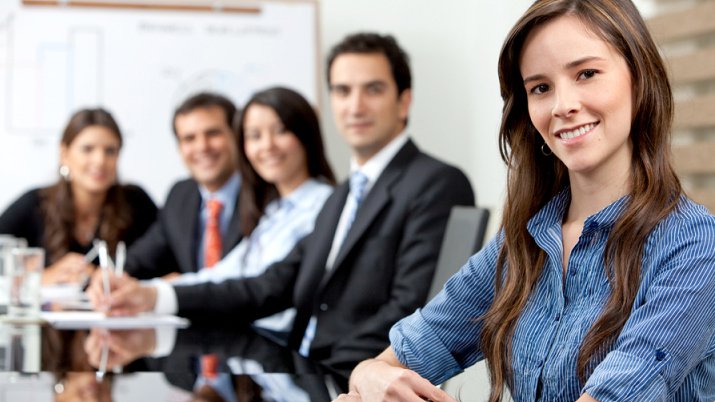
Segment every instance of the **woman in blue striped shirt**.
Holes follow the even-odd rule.
[[[673,99],[664,64],[642,18],[630,0],[543,0],[535,2],[509,33],[499,59],[499,75],[504,106],[500,137],[501,151],[509,172],[501,233],[447,282],[442,292],[424,308],[396,324],[390,334],[392,346],[375,359],[361,363],[352,373],[350,393],[339,400],[453,400],[434,386],[485,358],[490,372],[491,402],[499,401],[509,390],[515,401],[713,401],[715,395],[715,217],[685,197],[670,161],[670,134],[673,111]]]

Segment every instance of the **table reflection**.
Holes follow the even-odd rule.
[[[157,349],[166,328],[153,328],[110,330],[102,328],[63,330],[41,325],[13,325],[1,324],[0,332],[0,401],[132,401],[329,401],[348,386],[346,378],[328,368],[310,361],[245,326],[222,328],[204,327],[174,330],[171,348],[162,350]],[[214,356],[216,365],[211,376],[202,370],[202,359],[206,356]],[[103,376],[97,372],[107,372]]]

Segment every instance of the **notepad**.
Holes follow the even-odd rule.
[[[41,286],[41,294],[42,302],[66,301],[69,300],[73,301],[78,300],[86,300],[86,297],[82,290],[81,286],[77,284],[62,284],[58,285]]]
[[[103,313],[99,312],[79,311],[62,311],[58,312],[42,312],[40,317],[54,327],[60,329],[85,329],[90,328],[127,329],[152,328],[166,326],[181,328],[189,327],[190,323],[187,319],[172,315],[160,315],[149,313],[139,314],[135,316],[121,317],[108,317]]]

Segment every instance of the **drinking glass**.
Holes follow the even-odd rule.
[[[11,255],[12,249],[19,247],[27,247],[27,243],[24,239],[16,238],[10,235],[0,235],[0,314],[4,314],[7,313],[7,307],[9,303],[10,283],[10,265],[12,264]]]
[[[8,315],[12,317],[21,318],[31,318],[38,317],[40,312],[41,294],[41,282],[42,272],[44,268],[44,250],[40,248],[28,247],[30,248],[16,248],[11,251],[10,256],[9,278],[10,284],[10,298],[8,308]]]

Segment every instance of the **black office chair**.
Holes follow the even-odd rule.
[[[452,208],[445,232],[434,276],[428,296],[428,300],[432,299],[442,288],[447,280],[461,268],[470,256],[476,253],[483,245],[485,233],[490,214],[488,209],[475,207],[457,206]]]

